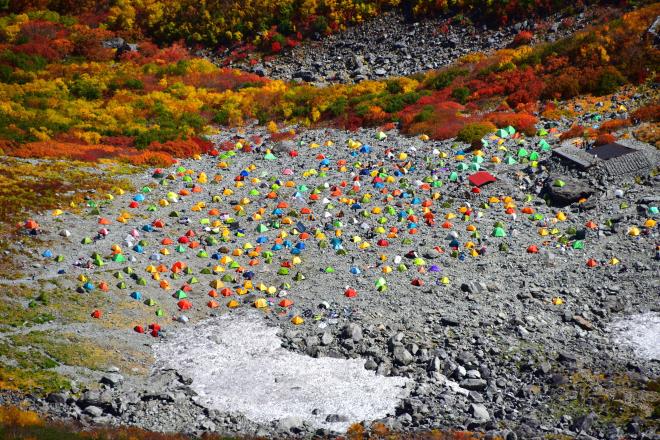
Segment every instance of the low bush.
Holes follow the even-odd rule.
[[[479,146],[481,143],[481,139],[488,134],[496,131],[497,127],[490,122],[485,121],[466,124],[458,133],[457,139],[463,142],[469,143],[474,146]]]
[[[532,115],[524,113],[501,113],[493,113],[487,116],[487,119],[498,127],[513,126],[518,131],[530,136],[536,134],[536,124],[538,123],[538,119]]]

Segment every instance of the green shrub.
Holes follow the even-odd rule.
[[[473,145],[478,145],[483,137],[488,134],[493,132],[497,129],[495,125],[489,122],[475,122],[466,124],[458,133],[457,139],[463,142],[469,143]]]
[[[425,122],[429,121],[433,119],[435,115],[434,107],[429,105],[424,107],[423,107],[422,111],[416,115],[415,116],[413,120],[413,121],[417,123],[420,122]]]
[[[458,87],[453,90],[451,96],[458,102],[462,104],[465,104],[470,94],[470,90],[468,88],[464,87]]]
[[[449,86],[457,77],[467,75],[469,72],[466,68],[453,67],[444,70],[440,72],[429,80],[426,85],[430,88],[437,90],[440,90],[444,88]]]
[[[397,80],[388,80],[386,83],[387,87],[387,91],[392,94],[396,94],[401,93],[403,92],[403,88],[399,81]]]
[[[125,81],[123,86],[128,89],[139,90],[140,90],[144,89],[144,85],[142,81],[138,79],[133,78]]]
[[[222,125],[227,125],[229,121],[229,113],[228,111],[224,109],[220,109],[220,110],[216,112],[213,118],[213,122]]]
[[[626,83],[626,79],[616,68],[612,66],[608,66],[602,70],[601,74],[600,74],[595,92],[599,95],[607,95],[613,93],[622,85]]]
[[[341,116],[345,113],[348,102],[345,97],[341,97],[336,100],[328,107],[328,111],[335,117]]]
[[[82,79],[78,79],[72,83],[69,89],[72,95],[76,97],[81,98],[88,100],[93,100],[100,99],[102,95],[100,88],[95,84],[89,81]]]

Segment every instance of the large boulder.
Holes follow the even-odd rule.
[[[595,191],[587,182],[563,176],[555,176],[548,179],[544,189],[544,193],[548,198],[552,206],[561,207],[567,206],[578,201],[583,198],[589,198]]]

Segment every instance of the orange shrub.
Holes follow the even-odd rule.
[[[283,132],[279,132],[271,134],[270,139],[272,142],[276,142],[293,139],[295,135],[296,134],[289,131],[281,131]]]
[[[181,158],[190,157],[196,154],[200,154],[210,150],[211,143],[205,143],[201,140],[189,139],[178,139],[162,143],[155,141],[149,145],[148,150],[154,152],[161,152],[166,153],[172,157],[177,157]]]
[[[123,154],[119,156],[119,159],[128,163],[138,166],[147,165],[157,167],[164,167],[169,166],[176,162],[170,155],[164,152],[156,151],[145,151],[135,154]]]
[[[579,125],[575,125],[560,135],[560,140],[565,140],[583,136],[585,132],[585,128]]]
[[[604,145],[612,143],[616,141],[615,137],[609,133],[603,133],[605,134],[601,134],[596,138],[595,143],[596,146]]]
[[[660,121],[660,104],[650,104],[639,108],[633,112],[631,116],[633,120],[644,121],[650,121],[655,122]]]
[[[630,126],[630,119],[613,119],[603,122],[600,126],[598,130],[602,134],[606,133],[610,133],[626,127]]]

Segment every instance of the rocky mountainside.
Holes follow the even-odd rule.
[[[526,30],[535,32],[537,41],[553,41],[566,36],[592,22],[593,14],[589,11],[567,19],[558,14],[544,19],[551,26],[541,26],[531,20],[522,22],[497,30],[485,26],[481,27],[457,23],[453,24],[450,20],[426,19],[412,22],[395,13],[385,14],[358,26],[352,27],[346,31],[323,38],[318,41],[309,41],[286,51],[275,59],[255,64],[239,62],[236,66],[264,76],[283,79],[297,79],[313,83],[356,82],[367,79],[381,79],[391,76],[406,76],[447,66],[462,56],[476,52],[487,52],[509,45],[520,32]],[[223,57],[219,56],[218,61],[222,62]]]

